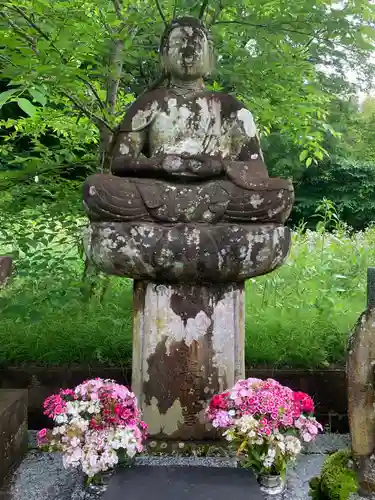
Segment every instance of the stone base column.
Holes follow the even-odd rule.
[[[142,281],[135,281],[134,288],[133,367],[132,378],[132,388],[137,396],[152,437],[165,439],[196,440],[208,439],[214,436],[204,423],[204,411],[207,402],[213,395],[230,387],[240,378],[244,378],[244,340],[245,334],[244,283],[218,284],[208,286],[183,284],[165,285]]]

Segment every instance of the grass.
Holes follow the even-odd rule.
[[[348,334],[366,305],[366,268],[375,262],[375,229],[370,228],[365,232],[350,234],[342,230],[334,235],[321,231],[295,234],[292,251],[287,263],[274,273],[247,282],[246,307],[246,362],[251,366],[318,368],[344,364]],[[46,240],[45,245],[31,245],[30,253],[25,250],[17,263],[20,276],[0,294],[0,363],[11,364],[35,363],[48,365],[68,363],[103,363],[117,365],[129,364],[131,360],[132,313],[131,280],[112,278],[102,300],[96,295],[88,301],[82,298],[80,277],[81,265],[76,251],[70,247],[69,253],[64,246],[72,243],[64,239],[60,245]],[[6,250],[0,239],[0,253]],[[70,256],[65,265],[64,254]],[[54,270],[59,273],[53,279]],[[15,239],[13,247],[18,244]]]

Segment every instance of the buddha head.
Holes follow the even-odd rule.
[[[212,70],[214,61],[212,43],[208,31],[202,22],[198,19],[190,17],[182,17],[174,20],[166,29],[162,37],[160,50],[163,64],[165,70],[170,75],[183,80],[193,80],[201,78],[209,74]]]

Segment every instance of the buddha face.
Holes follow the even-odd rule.
[[[173,76],[186,80],[190,80],[199,79],[210,72],[212,63],[212,58],[209,41],[204,31],[200,28],[187,26],[176,26],[170,33],[168,38],[162,50],[163,63],[166,70]]]

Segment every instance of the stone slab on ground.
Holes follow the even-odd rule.
[[[23,457],[27,451],[28,443],[27,420],[27,390],[0,390],[0,485],[4,481],[7,475],[10,471]]]
[[[294,468],[290,470],[288,476],[287,489],[282,495],[268,496],[262,493],[252,472],[244,469],[180,466],[140,466],[119,471],[114,475],[102,500],[125,500],[129,498],[133,500],[147,500],[151,498],[155,500],[209,500],[227,500],[232,497],[238,500],[309,500],[309,480],[319,473],[326,455],[302,455]]]
[[[127,499],[138,500],[173,500],[177,499],[182,500],[227,500],[231,497],[237,500],[263,500],[263,496],[255,477],[252,473],[243,469],[222,468],[184,467],[172,466],[166,467],[141,466],[122,470],[115,473],[102,500],[123,500]]]

